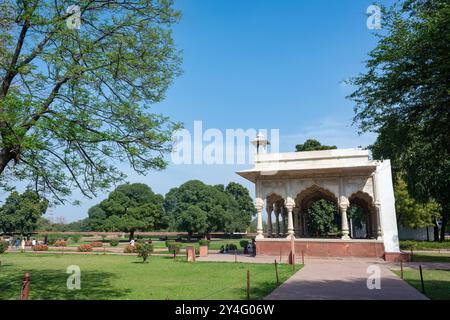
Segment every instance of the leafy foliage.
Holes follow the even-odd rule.
[[[440,218],[440,210],[439,205],[435,202],[431,201],[425,204],[419,202],[410,196],[409,191],[408,193],[406,182],[400,178],[396,182],[394,190],[396,202],[395,203],[397,218],[398,222],[405,227],[414,228],[422,228],[432,226],[434,225],[435,220]]]
[[[335,146],[331,146],[323,145],[318,141],[314,139],[308,139],[302,144],[300,144],[296,145],[296,152],[311,151],[329,150],[333,149],[337,149],[337,147]]]
[[[32,247],[33,251],[48,251],[48,246],[44,244],[39,244]]]
[[[4,253],[8,248],[9,247],[9,243],[6,241],[0,241],[0,254]]]
[[[149,256],[153,251],[153,245],[151,244],[141,243],[137,248],[138,256],[142,258],[143,259],[143,263],[147,262],[147,260]]]
[[[118,246],[120,241],[119,240],[118,238],[115,238],[111,239],[109,243],[110,243],[110,246],[116,247]]]
[[[37,227],[37,220],[46,212],[48,205],[48,201],[39,197],[37,193],[28,190],[21,194],[15,191],[11,193],[5,201],[4,205],[0,209],[0,230],[6,233],[10,233],[17,232],[24,235],[33,232]]]
[[[82,0],[75,3],[80,7],[81,29],[68,29],[68,21],[75,17],[66,10],[74,1],[26,0],[20,1],[6,0],[1,2],[0,19],[1,26],[0,33],[0,176],[5,184],[12,178],[27,181],[40,193],[50,193],[56,202],[63,202],[74,188],[89,197],[95,196],[98,190],[105,190],[125,177],[113,163],[126,160],[137,173],[144,174],[150,169],[163,169],[166,165],[163,154],[171,149],[171,133],[180,126],[163,116],[149,112],[150,105],[162,101],[168,87],[179,73],[180,57],[171,38],[171,26],[179,20],[180,13],[173,9],[171,0],[149,0],[112,1]]]
[[[436,201],[442,208],[442,219],[441,240],[443,240],[450,213],[450,144],[450,113],[448,112],[450,104],[450,84],[449,80],[450,68],[450,3],[445,0],[409,0],[400,5],[395,5],[383,15],[385,33],[379,35],[378,45],[369,54],[369,59],[366,63],[367,71],[349,82],[357,88],[349,97],[356,103],[355,121],[362,131],[373,131],[378,133],[377,141],[371,148],[375,158],[390,158],[393,163],[394,172],[401,175],[407,184],[409,193],[420,202]]]
[[[145,231],[150,230],[155,230],[165,225],[164,200],[162,196],[154,193],[147,185],[139,183],[133,184],[125,184],[117,187],[114,191],[109,194],[108,198],[104,200],[99,204],[90,208],[88,212],[90,226],[95,230],[104,231],[117,231],[130,232],[130,239],[133,238],[134,232],[137,230]]]
[[[92,252],[93,249],[91,245],[87,244],[82,244],[78,246],[77,250],[80,252]]]
[[[309,217],[308,220],[308,229],[310,233],[319,236],[323,236],[328,234],[329,232],[336,231],[335,228],[336,224],[334,222],[338,212],[336,205],[333,203],[324,199],[321,199],[313,203],[308,210]]]
[[[204,234],[216,231],[222,231],[229,232],[246,230],[250,223],[252,215],[256,212],[247,189],[236,183],[231,183],[225,188],[222,186],[209,186],[198,180],[191,180],[181,185],[180,187],[171,189],[166,195],[165,199],[164,206],[169,217],[172,229],[194,233]]]

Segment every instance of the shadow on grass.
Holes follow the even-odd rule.
[[[429,254],[425,254],[419,253],[421,254],[414,254],[412,261],[415,262],[435,262],[450,263],[450,255],[446,255],[432,254],[434,255]]]
[[[30,292],[29,299],[38,300],[81,300],[85,299],[94,300],[117,299],[125,297],[131,291],[127,289],[114,289],[111,285],[111,281],[115,276],[114,274],[100,271],[81,271],[81,290],[69,290],[67,287],[67,280],[70,275],[58,270],[34,270],[32,269],[27,271],[31,274]],[[9,271],[9,266],[2,266],[0,274],[0,300],[17,299],[20,295],[22,280],[24,272],[18,272],[17,269],[13,271]]]

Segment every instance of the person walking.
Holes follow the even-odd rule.
[[[20,240],[18,237],[15,241],[15,249],[18,250],[19,250],[20,244]]]
[[[25,251],[25,242],[24,238],[22,238],[20,246],[21,247],[21,251]]]

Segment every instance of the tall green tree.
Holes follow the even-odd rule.
[[[189,210],[194,210],[190,207],[196,207],[206,214],[207,226],[203,234],[217,231],[228,232],[241,231],[245,231],[250,224],[249,214],[251,215],[252,208],[247,205],[241,208],[237,199],[245,205],[245,192],[241,187],[235,185],[227,186],[226,188],[222,185],[211,186],[197,180],[191,180],[176,188],[171,189],[165,196],[165,208],[167,213],[170,218],[172,228],[182,231],[190,231],[183,228],[187,225],[183,220],[187,217],[185,213]]]
[[[19,233],[22,235],[28,235],[36,230],[39,218],[45,213],[48,207],[48,200],[40,198],[38,194],[30,190],[28,190],[21,194],[16,191],[12,192],[5,201],[4,205],[0,209],[0,231],[7,233]]]
[[[132,0],[124,1],[82,0],[74,2],[70,0],[53,1],[49,0],[3,0],[0,5],[0,141],[0,183],[5,184],[12,178],[28,181],[39,193],[49,192],[56,201],[63,202],[73,189],[78,189],[86,196],[95,196],[98,190],[105,190],[125,177],[115,164],[127,161],[136,172],[144,174],[150,169],[163,169],[166,165],[163,154],[170,150],[171,133],[179,126],[161,115],[150,112],[149,106],[162,100],[168,87],[179,72],[180,56],[171,38],[171,27],[180,18],[180,13],[173,9],[172,0]]]
[[[165,226],[166,222],[165,214],[163,205],[165,199],[160,195],[154,193],[148,185],[138,183],[126,184],[118,186],[114,191],[109,194],[108,198],[91,208],[88,213],[89,217],[90,225],[93,229],[105,231],[118,231],[129,232],[129,236],[130,240],[134,238],[135,231],[142,231],[157,230]]]
[[[348,97],[355,102],[355,121],[363,132],[370,131],[378,133],[377,141],[371,148],[375,158],[391,158],[395,172],[401,176],[407,184],[409,193],[417,200],[423,203],[435,201],[441,206],[442,225],[440,238],[443,242],[450,214],[450,121],[450,3],[446,0],[408,0],[394,6],[383,13],[383,30],[379,35],[378,45],[370,52],[366,67],[367,71],[349,81],[357,89]]]
[[[237,203],[239,210],[239,215],[236,217],[234,217],[234,223],[236,227],[235,229],[243,231],[245,226],[249,226],[251,222],[252,218],[256,213],[256,209],[254,205],[253,199],[251,197],[247,188],[238,183],[231,182],[225,187],[225,192],[235,199]]]
[[[335,218],[338,214],[337,206],[333,203],[324,199],[316,201],[308,208],[308,229],[310,233],[316,236],[322,236],[326,235],[330,232],[337,231],[337,227],[335,222]]]
[[[320,142],[314,139],[308,139],[302,144],[300,144],[296,145],[296,152],[308,151],[312,151],[327,150],[337,149],[337,147],[335,146],[322,145]]]
[[[400,178],[396,181],[394,189],[396,213],[398,222],[403,226],[411,228],[421,228],[435,226],[435,221],[440,218],[440,209],[438,203],[431,201],[424,204],[419,202],[409,195],[406,182]]]

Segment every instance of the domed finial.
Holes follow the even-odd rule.
[[[260,152],[260,146],[262,151],[263,150],[264,153],[266,150],[266,146],[269,145],[270,145],[270,141],[266,139],[263,133],[261,132],[259,132],[254,140],[251,141],[252,145],[254,145],[256,148],[256,154],[259,154]]]

